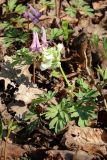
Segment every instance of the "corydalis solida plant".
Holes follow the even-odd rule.
[[[33,32],[33,39],[32,43],[30,47],[30,50],[34,52],[38,52],[42,53],[41,62],[40,68],[42,72],[43,71],[47,69],[49,69],[56,70],[54,69],[59,68],[67,84],[69,89],[71,90],[71,85],[68,80],[62,68],[60,60],[61,58],[61,52],[63,48],[63,44],[59,44],[55,47],[48,47],[48,45],[46,37],[46,32],[44,27],[42,27],[42,31],[41,44],[40,43],[39,39],[38,34],[37,32]],[[34,69],[35,71],[35,68]],[[34,74],[35,76],[35,73]]]
[[[48,46],[47,40],[46,37],[46,32],[44,28],[45,27],[40,28],[42,29],[42,33],[41,42],[40,44],[38,33],[35,31],[33,31],[33,38],[32,43],[30,47],[30,50],[33,52],[38,52],[42,53],[44,47],[47,48]],[[34,66],[33,71],[33,81],[35,84],[35,58],[33,61],[33,68]]]

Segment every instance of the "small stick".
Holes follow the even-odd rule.
[[[35,83],[35,60],[33,60],[33,83]]]
[[[5,145],[4,150],[4,160],[7,160],[7,147],[8,139],[10,134],[10,130],[8,128],[8,133],[7,133]]]
[[[56,17],[60,18],[60,16],[61,4],[62,0],[55,0],[55,13]]]

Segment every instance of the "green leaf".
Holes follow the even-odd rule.
[[[64,116],[67,124],[70,120],[70,118],[69,114],[64,112]]]
[[[80,116],[79,118],[78,125],[81,127],[86,127],[85,122]]]
[[[94,14],[91,12],[95,11],[91,8],[89,8],[91,7],[87,5],[82,8],[82,9],[85,13],[86,15],[91,16]]]
[[[28,111],[28,113],[26,113],[24,117],[24,121],[27,121],[32,119],[32,117],[36,117],[34,118],[37,119],[37,116],[34,112]]]
[[[53,9],[55,6],[54,1],[41,0],[40,0],[40,4],[42,4],[44,9],[44,7],[47,7]]]
[[[85,93],[80,90],[79,91],[79,92],[74,94],[80,99],[84,97],[86,93]]]
[[[49,125],[50,130],[51,129],[54,128],[55,125],[58,120],[58,117],[53,118],[50,122]]]
[[[58,78],[62,75],[58,72],[54,70],[55,71],[51,71],[53,72],[51,73],[53,77]]]
[[[71,113],[71,117],[70,115],[71,118],[78,117],[79,117],[79,113],[77,112]]]
[[[57,106],[52,106],[47,108],[47,112],[45,114],[46,119],[53,118],[58,114],[58,110]]]
[[[50,39],[53,40],[57,38],[61,35],[63,34],[63,33],[62,29],[54,28],[52,29],[51,30]]]
[[[77,107],[73,106],[69,109],[69,112],[75,112],[76,110],[76,108]]]
[[[107,59],[107,38],[105,36],[103,39],[103,45],[104,51],[104,55]]]
[[[47,112],[46,116],[50,117],[49,116],[51,117],[49,118],[54,118],[58,113],[58,111],[56,110],[53,112],[49,112],[51,113]]]
[[[14,131],[17,127],[17,123],[12,120],[10,120],[8,125],[8,129],[11,131]]]
[[[17,64],[23,65],[27,64],[31,64],[32,62],[33,56],[29,50],[28,48],[23,48],[21,49],[16,51],[15,57],[14,55],[12,58],[13,62],[10,64],[13,66]]]
[[[65,125],[63,120],[61,118],[59,121],[59,130],[63,129]]]
[[[19,14],[21,14],[25,12],[26,8],[26,7],[21,4],[17,5],[17,7],[15,8],[15,12]]]
[[[86,95],[85,97],[94,97],[97,91],[95,90],[90,90]]]
[[[85,122],[84,121],[88,121],[89,119],[91,119],[91,118],[95,118],[95,112],[94,109],[96,108],[94,106],[82,106],[77,108],[77,111],[79,115],[79,121],[78,121],[78,124],[79,126],[85,126]],[[83,122],[82,122],[83,121]]]
[[[97,33],[93,33],[92,36],[91,40],[93,44],[97,47],[98,47],[99,41],[99,37]]]
[[[77,10],[75,10],[77,9],[71,6],[69,7],[68,7],[65,9],[66,13],[72,17],[76,17]]]
[[[82,0],[76,0],[72,2],[72,6],[69,7],[65,9],[66,13],[71,16],[74,17],[75,17],[78,11],[83,11],[86,15],[90,16],[93,15],[93,11],[95,11],[91,8],[90,7],[87,2],[86,2]]]
[[[78,77],[77,82],[80,86],[81,87],[87,90],[89,89],[89,87],[87,83],[85,82],[84,82],[83,78],[79,78]]]
[[[60,115],[63,120],[64,118],[64,111],[60,111],[59,114]]]
[[[70,121],[69,107],[70,101],[69,103],[68,99],[62,99],[62,101],[58,104],[55,106],[55,105],[47,107],[47,112],[45,112],[45,119],[49,119],[51,120],[50,123],[51,123],[50,127],[54,128],[54,129],[56,133],[60,130]]]
[[[16,4],[17,0],[8,0],[8,4],[7,2],[8,6],[10,12],[11,10],[11,13],[16,6]]]
[[[58,120],[55,125],[55,133],[59,132],[58,131]]]

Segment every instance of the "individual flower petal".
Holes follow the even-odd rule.
[[[44,47],[48,47],[48,45],[46,35],[46,31],[44,27],[42,27],[42,35],[41,39],[44,46]]]
[[[38,33],[37,32],[33,32],[33,39],[32,43],[30,47],[31,51],[40,51],[41,47],[38,36]]]
[[[37,51],[40,51],[41,47],[38,35],[37,31],[36,33],[37,33],[36,39],[36,43]]]
[[[33,39],[32,43],[30,47],[31,51],[36,51],[37,46],[36,43],[37,36],[37,32],[33,32]]]
[[[60,42],[57,46],[58,51],[61,52],[63,48],[63,44],[61,43]]]
[[[37,24],[39,21],[39,19],[34,17],[35,18],[31,19],[33,24]]]
[[[23,14],[24,18],[29,18],[29,12],[27,11]]]
[[[40,67],[41,71],[43,71],[47,69],[51,68],[51,64],[53,64],[51,62],[45,63],[42,62]]]
[[[32,21],[35,17],[29,12],[26,12],[24,16],[25,16],[26,19],[26,17],[31,19]]]
[[[50,56],[49,54],[43,57],[46,58],[48,60],[53,60],[53,58],[54,58],[52,54]]]

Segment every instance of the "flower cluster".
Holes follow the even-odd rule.
[[[48,46],[47,40],[46,37],[46,32],[43,26],[41,29],[42,31],[41,44],[40,43],[38,33],[34,31],[33,34],[33,39],[32,43],[30,47],[30,50],[34,52],[34,51],[37,52],[42,52],[43,48],[47,48]]]
[[[40,28],[42,29],[42,33],[41,42],[40,44],[38,33],[37,32],[33,32],[33,39],[32,43],[30,47],[30,50],[34,52],[38,52],[42,53],[42,59],[40,68],[42,72],[43,71],[49,68],[53,69],[58,67],[60,63],[60,55],[62,54],[60,54],[63,47],[63,45],[62,44],[58,44],[57,47],[48,47],[48,43],[46,37],[46,32],[44,27]]]
[[[50,68],[53,69],[54,69],[60,66],[61,51],[63,47],[63,45],[62,44],[58,44],[57,47],[45,48],[43,48],[42,55],[42,60],[40,68],[42,72],[43,71]]]
[[[27,4],[28,6],[28,11],[25,12],[23,16],[25,17],[23,18],[31,19],[32,23],[35,24],[39,22],[39,19],[42,15],[42,13],[38,11],[38,10],[34,8],[29,4]]]

